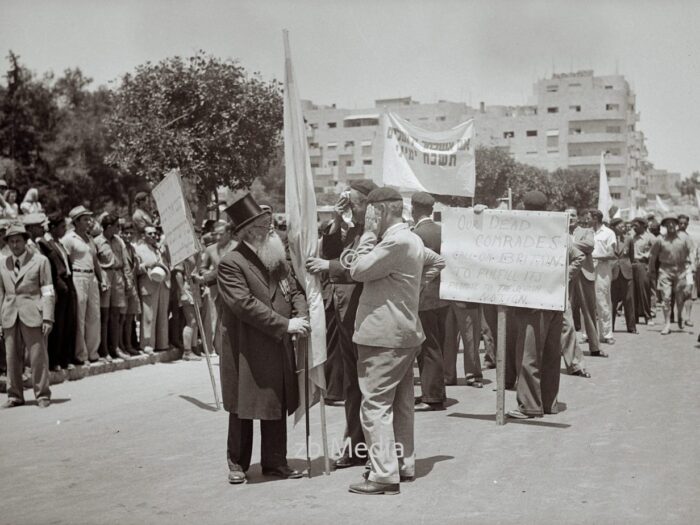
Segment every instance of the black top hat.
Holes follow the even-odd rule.
[[[262,210],[249,192],[241,198],[230,205],[225,210],[232,222],[234,232],[236,232],[257,218],[265,214],[270,214],[270,210]]]

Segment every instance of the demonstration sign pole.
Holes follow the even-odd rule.
[[[506,338],[506,317],[507,307],[502,305],[497,305],[497,312],[496,362],[497,384],[497,404],[496,421],[497,425],[505,425],[505,382]]]

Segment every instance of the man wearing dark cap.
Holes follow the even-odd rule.
[[[334,289],[334,300],[339,333],[339,342],[343,358],[346,426],[345,435],[345,445],[342,456],[335,461],[336,468],[344,468],[365,464],[365,458],[356,456],[355,452],[357,445],[365,442],[360,419],[361,393],[359,389],[357,370],[357,349],[352,340],[358,303],[363,287],[350,277],[349,264],[354,258],[364,229],[365,214],[368,194],[378,186],[370,180],[361,180],[350,183],[350,188],[342,193],[335,207],[334,219],[322,234],[321,245],[321,258],[309,258],[306,263],[306,269],[311,273],[327,272]]]
[[[445,264],[444,259],[426,247],[418,236],[412,233],[402,219],[403,203],[400,193],[390,188],[378,188],[369,193],[365,224],[365,230],[357,247],[357,257],[350,264],[350,275],[355,281],[364,283],[357,310],[353,339],[358,351],[357,371],[362,395],[361,422],[369,450],[370,468],[366,479],[361,483],[351,485],[349,491],[361,494],[399,494],[399,481],[412,481],[415,476],[413,374],[413,363],[425,338],[419,315],[420,289],[437,277]]]
[[[524,308],[516,308],[516,314],[518,355],[523,357],[517,384],[517,395],[518,409],[508,412],[509,417],[519,419],[540,417],[544,414],[558,414],[558,396],[560,377],[560,362],[563,327],[563,312],[559,311]],[[525,194],[523,202],[526,211],[546,211],[547,197],[541,191],[532,191]],[[582,253],[569,241],[568,246],[568,270],[567,283],[579,271],[584,258]]]
[[[43,408],[50,406],[50,397],[48,357],[46,346],[46,339],[51,331],[53,323],[55,299],[50,266],[48,259],[35,250],[31,251],[26,248],[29,235],[22,224],[14,224],[8,228],[5,237],[12,254],[0,262],[0,314],[2,331],[5,341],[7,356],[7,386],[8,398],[3,407],[10,408],[24,404],[22,373],[24,366],[25,347],[30,359],[32,382],[38,406]]]
[[[633,266],[634,260],[634,246],[632,237],[626,235],[624,221],[620,218],[613,218],[610,223],[610,228],[616,233],[617,243],[615,249],[616,258],[612,264],[611,290],[612,310],[612,325],[614,330],[618,307],[621,302],[624,310],[627,332],[637,334],[634,298]]]
[[[439,295],[440,282],[438,277],[428,284],[421,292],[419,306],[419,316],[425,335],[418,357],[421,385],[421,392],[420,403],[415,406],[415,411],[440,410],[444,408],[446,394],[444,376],[444,365],[442,348],[444,339],[445,323],[449,303],[440,300]],[[425,246],[439,254],[441,246],[441,227],[432,220],[434,198],[426,192],[416,192],[411,199],[412,215],[414,223],[413,232],[420,237]]]
[[[261,463],[263,475],[289,479],[301,477],[301,473],[289,467],[287,461],[286,416],[297,408],[298,400],[296,372],[292,336],[305,337],[309,331],[306,300],[290,273],[283,243],[272,228],[270,212],[263,211],[249,193],[226,208],[235,233],[240,242],[236,248],[223,256],[217,268],[219,297],[223,305],[221,317],[231,343],[222,347],[220,367],[222,395],[225,409],[229,412],[227,452],[230,484],[244,483],[251,460],[253,437],[253,420],[261,419]]]
[[[632,239],[634,250],[633,277],[634,287],[636,322],[641,316],[647,325],[653,325],[651,303],[651,286],[648,275],[648,266],[651,249],[655,238],[647,230],[647,221],[642,217],[633,219],[632,224],[634,232]]]
[[[677,232],[678,222],[677,216],[669,213],[661,222],[661,226],[665,226],[667,233],[657,238],[650,251],[649,273],[656,282],[661,298],[665,324],[660,335],[666,335],[670,334],[671,316],[671,302],[674,291],[679,329],[683,329],[682,307],[692,288],[692,246],[687,236],[680,237]]]
[[[136,236],[135,241],[139,240],[143,237],[146,226],[156,226],[150,211],[151,209],[149,202],[149,194],[143,191],[136,194],[134,201],[136,208],[132,216],[132,222],[134,226]]]

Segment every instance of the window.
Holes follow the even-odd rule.
[[[309,148],[313,149],[317,149],[319,148],[319,144],[316,142],[310,142],[309,144]]]
[[[315,130],[318,129],[318,123],[310,123],[310,128]]]
[[[426,121],[430,119],[427,117],[419,117],[418,121],[419,120],[422,121]]]
[[[546,89],[547,92],[557,92],[558,90],[558,85],[548,85]]]
[[[527,130],[526,132],[526,136],[529,137],[537,137],[538,134],[537,130]]]
[[[621,133],[621,126],[606,126],[606,133]]]
[[[333,142],[329,143],[327,143],[327,147],[329,150],[337,148],[337,143]]]
[[[330,122],[327,124],[328,128],[335,128],[337,127],[337,123],[335,122]]]
[[[571,135],[578,135],[582,134],[582,128],[578,128],[574,127],[575,128],[570,128],[569,133]]]
[[[319,162],[311,162],[311,167],[314,168],[320,168],[320,166]]]
[[[436,121],[446,121],[446,116],[438,116],[437,118],[436,116]]]
[[[579,83],[570,83],[568,87],[571,89],[576,89],[581,88],[581,84]]]
[[[611,192],[611,197],[614,199],[621,199],[621,194],[618,192]]]
[[[570,105],[569,108],[570,111],[575,112],[581,112],[581,106],[579,105]]]
[[[367,156],[372,154],[372,149],[371,145],[364,145],[363,144],[361,153],[363,156]]]
[[[613,86],[611,85],[605,85],[605,89],[608,90],[612,90],[613,88]]]
[[[547,109],[547,113],[558,113],[559,109],[558,107],[548,107]]]
[[[614,104],[610,103],[612,104],[606,104],[605,108],[607,112],[608,111],[615,111],[619,110],[619,104]]]
[[[547,147],[548,151],[557,151],[559,146],[559,130],[547,130]]]
[[[352,167],[354,165],[354,161],[352,160],[347,160],[346,159],[345,164],[348,167]]]
[[[331,167],[336,167],[338,165],[338,161],[336,160],[332,160],[328,161],[328,166]]]
[[[512,138],[514,138],[514,131],[505,131],[503,134],[503,138],[507,139]]]
[[[372,165],[372,160],[370,159],[363,159],[363,165],[368,166],[368,165]]]
[[[354,146],[354,141],[350,140],[346,141],[345,142],[344,147],[347,148],[355,147]]]
[[[618,178],[622,175],[621,174],[620,170],[611,170],[607,171],[608,178]]]
[[[618,148],[614,148],[612,149],[611,149],[607,152],[611,155],[618,155],[619,157],[621,150]]]
[[[527,150],[526,155],[537,155],[537,151],[528,151]]]

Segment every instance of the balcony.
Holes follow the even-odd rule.
[[[567,143],[589,143],[622,142],[626,142],[627,138],[624,133],[589,133],[571,134],[567,135]]]
[[[627,108],[621,107],[620,109],[607,111],[604,109],[594,111],[574,112],[567,115],[570,122],[589,121],[622,120],[627,121]]]
[[[588,155],[586,156],[580,156],[568,157],[568,163],[569,167],[594,166],[599,166],[600,162],[600,155]],[[618,155],[609,155],[605,157],[605,162],[606,166],[615,165],[626,165],[626,158]]]

